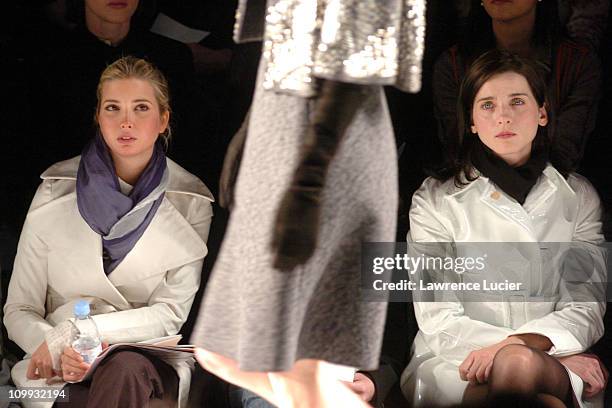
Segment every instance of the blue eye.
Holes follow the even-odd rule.
[[[481,105],[481,109],[488,110],[493,109],[494,107],[493,103],[491,101],[487,101],[482,104]]]

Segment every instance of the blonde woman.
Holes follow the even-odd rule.
[[[80,382],[89,367],[71,347],[63,329],[72,314],[74,302],[84,298],[90,301],[92,313],[103,340],[109,343],[140,341],[177,333],[186,319],[200,282],[200,276],[212,214],[210,192],[202,182],[165,156],[171,110],[167,83],[162,74],[147,61],[125,56],[107,67],[99,80],[95,120],[99,130],[80,156],[53,165],[42,174],[43,181],[34,198],[23,228],[8,293],[4,320],[9,336],[27,353],[26,358],[15,366],[11,374],[17,386],[40,386],[53,381]],[[59,406],[118,407],[144,407],[151,398],[186,402],[190,378],[190,366],[172,366],[134,352],[119,352],[98,367],[90,383],[69,385],[70,401]]]

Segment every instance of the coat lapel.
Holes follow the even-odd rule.
[[[481,177],[476,181],[480,181],[483,185],[481,197],[481,201],[498,213],[520,226],[533,235],[533,230],[529,216],[523,207],[516,201],[507,196],[508,195],[498,188],[488,179]]]
[[[155,216],[145,232],[132,249],[123,260],[108,277],[112,284],[119,287],[130,282],[141,281],[188,263],[204,258],[208,252],[205,244],[197,233],[166,197],[164,199]],[[156,265],[152,271],[150,265]]]
[[[54,251],[49,254],[49,274],[57,274],[58,276],[49,278],[49,282],[54,282],[58,287],[52,289],[63,294],[65,298],[72,298],[86,296],[99,297],[120,310],[127,309],[131,307],[123,296],[108,279],[103,269],[102,260],[102,246],[101,237],[91,229],[79,214],[76,202],[76,193],[71,193],[52,203],[51,207],[43,207],[36,214],[41,231],[45,231],[45,238],[53,242]],[[50,209],[53,218],[46,215]],[[59,230],[56,225],[63,225]],[[64,231],[71,231],[66,235]]]
[[[540,179],[530,192],[523,206],[527,213],[532,214],[536,210],[543,204],[550,200],[551,196],[557,191],[557,188],[553,181],[545,176],[540,178]]]
[[[521,205],[498,188],[488,179],[481,177],[475,182],[481,182],[483,186],[482,188],[481,201],[505,217],[520,225],[530,233],[536,240],[539,235],[533,222],[535,214],[545,212],[545,208],[546,204],[557,200],[551,200],[552,196],[559,193],[564,195],[565,200],[575,198],[575,194],[563,177],[549,164],[545,169],[535,185],[529,193],[523,205]]]

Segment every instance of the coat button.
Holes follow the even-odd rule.
[[[495,191],[491,193],[490,197],[494,200],[498,200],[501,196],[501,194],[497,191]]]

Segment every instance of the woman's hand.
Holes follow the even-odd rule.
[[[71,347],[67,345],[64,349],[61,359],[62,374],[64,381],[71,382],[77,382],[82,379],[89,368],[90,364],[85,363],[82,356]]]
[[[27,379],[36,380],[44,378],[50,379],[59,374],[53,368],[52,358],[45,340],[41,344],[32,355],[27,370],[26,375]]]
[[[487,383],[488,379],[495,355],[500,348],[497,344],[491,346],[480,349],[481,350],[472,351],[459,367],[460,378],[465,381],[469,381],[471,385]]]
[[[368,402],[372,400],[375,394],[375,386],[373,382],[369,377],[362,373],[356,372],[354,378],[354,382],[345,382],[349,388],[359,396],[363,401]]]
[[[473,385],[482,384],[487,383],[493,363],[493,360],[498,351],[503,347],[510,344],[525,344],[523,341],[515,336],[511,336],[498,343],[478,350],[472,351],[459,367],[460,378],[465,381],[469,381]]]
[[[583,398],[590,398],[605,390],[609,375],[607,370],[599,358],[599,357],[594,354],[583,353],[581,354],[558,358],[561,363],[579,376],[585,384],[583,391]]]

